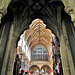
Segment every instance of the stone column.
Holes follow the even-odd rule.
[[[75,73],[74,65],[73,60],[71,49],[69,40],[66,28],[64,24],[63,25],[62,29],[63,27],[63,31],[64,35],[63,33],[65,43],[67,54],[68,58],[67,56],[68,60],[68,63],[69,67],[70,75],[74,75]]]
[[[17,37],[14,36],[10,38],[12,38],[10,45],[11,43],[10,48],[8,61],[8,65],[7,69],[8,67],[7,74],[8,75],[12,75],[13,73],[14,62],[15,56],[14,57],[16,50],[15,51],[16,47],[16,43]]]
[[[60,49],[62,61],[63,71],[64,75],[74,75],[75,73],[73,61],[72,56],[71,50],[68,37],[65,26],[63,23],[62,28],[62,32],[60,42],[61,51]]]
[[[10,30],[9,39],[7,42],[6,51],[4,57],[3,65],[1,75],[12,75],[13,73],[14,62],[16,50],[16,43],[18,36],[17,32],[19,31],[14,31],[14,26],[13,24]]]
[[[63,35],[61,35],[60,44],[60,50],[62,62],[63,70],[63,74],[66,75],[70,75],[69,70],[68,59],[67,60],[68,56],[67,58],[67,53],[65,45],[64,39]]]
[[[9,32],[10,32],[10,27],[11,25],[10,25],[12,23],[8,22],[5,24],[5,26],[4,26],[4,32],[3,32],[3,35],[1,36],[2,39],[0,40],[0,74],[2,69],[3,69],[3,65],[5,65],[7,61],[6,61],[6,59],[5,59],[9,55],[5,56],[6,52],[7,51],[8,54],[8,51],[6,50],[6,47],[8,43],[7,42],[8,41],[9,35],[10,34]],[[4,70],[5,70],[5,67]],[[5,61],[5,62],[4,62]],[[5,66],[6,67],[6,66]],[[5,71],[4,72],[5,72]],[[3,75],[4,75],[4,74]]]

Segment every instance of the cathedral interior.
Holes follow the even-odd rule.
[[[0,75],[75,75],[75,0],[0,0]]]

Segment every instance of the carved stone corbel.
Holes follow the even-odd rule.
[[[1,24],[1,19],[5,14],[6,13],[5,9],[0,9],[0,22]]]
[[[66,10],[66,11],[71,17],[72,22],[74,23],[74,28],[75,26],[75,16],[73,8],[73,6],[67,6],[65,10]]]

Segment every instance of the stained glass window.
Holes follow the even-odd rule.
[[[41,44],[37,45],[33,50],[32,55],[32,61],[48,61],[48,54],[46,48],[42,45]]]

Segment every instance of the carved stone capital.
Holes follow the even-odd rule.
[[[71,19],[74,23],[75,21],[75,16],[73,8],[73,6],[67,6],[65,10],[66,10],[66,11],[71,17]]]
[[[0,9],[0,24],[1,22],[1,18],[6,14],[6,10],[4,9]]]
[[[70,15],[72,12],[73,14],[73,7],[68,5],[68,6],[65,7],[65,11]]]
[[[5,15],[7,11],[7,10],[3,8],[1,9],[0,10],[0,14]]]

